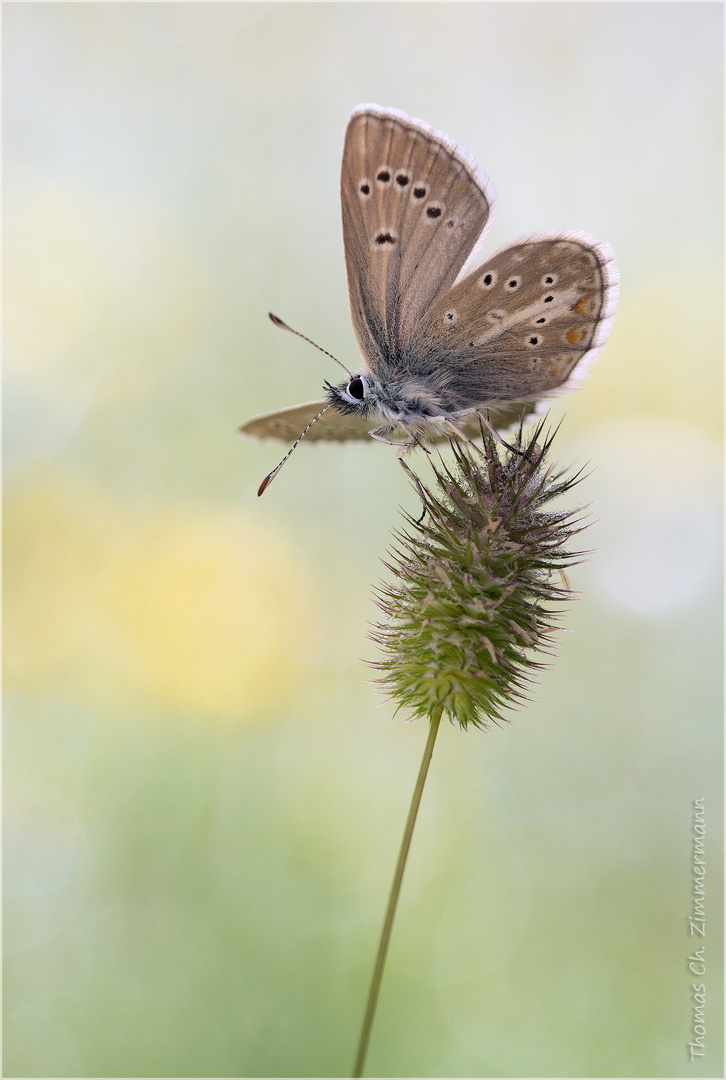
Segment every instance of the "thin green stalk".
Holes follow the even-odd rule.
[[[436,706],[431,715],[429,732],[412,798],[389,896],[363,1024],[352,1076],[361,1078],[383,974],[388,947],[405,868],[418,811],[429,766],[444,706]]]

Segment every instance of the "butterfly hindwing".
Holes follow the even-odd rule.
[[[500,251],[455,285],[448,294],[431,306],[407,341],[402,366],[410,375],[427,380],[440,396],[444,413],[479,404],[541,398],[565,384],[574,371],[605,343],[616,296],[616,278],[610,248],[578,234],[524,240]]]
[[[448,292],[487,223],[492,202],[484,178],[477,170],[474,162],[443,135],[400,112],[363,105],[352,113],[346,130],[341,175],[341,191],[344,247],[353,325],[361,352],[370,371],[379,378],[389,377],[399,366],[399,357],[418,322],[431,305]]]

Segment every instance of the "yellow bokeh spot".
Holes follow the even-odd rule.
[[[143,517],[89,489],[70,484],[44,483],[9,501],[6,513],[6,687],[34,693],[56,694],[94,706],[150,699],[162,708],[206,719],[246,720],[269,713],[295,693],[310,661],[316,635],[314,596],[292,544],[269,526],[238,513],[189,504]]]
[[[70,388],[93,381],[94,392],[114,400],[133,400],[149,391],[172,368],[177,372],[186,357],[195,355],[207,316],[207,295],[185,242],[151,204],[97,188],[65,188],[29,172],[25,201],[7,223],[5,240],[4,361],[6,374],[15,381],[55,397],[68,395]]]

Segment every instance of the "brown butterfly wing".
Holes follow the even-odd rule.
[[[398,359],[407,340],[428,308],[448,292],[488,221],[492,201],[484,179],[471,158],[442,134],[398,111],[363,105],[352,113],[345,134],[341,176],[343,234],[352,321],[362,356],[374,375],[385,379],[399,368]]]
[[[311,402],[256,416],[245,422],[239,429],[240,434],[251,435],[263,438],[275,438],[292,444],[307,426],[321,411],[328,402],[324,400]],[[333,408],[328,408],[312,426],[305,437],[305,441],[362,441],[370,438],[369,432],[375,425],[375,421],[365,420],[356,415],[343,415]],[[533,404],[493,407],[486,414],[491,424],[500,430],[505,430],[533,411]],[[472,438],[480,434],[479,419],[475,414],[458,417],[456,423]],[[410,437],[402,427],[400,432],[394,432],[390,437],[405,442]],[[444,442],[446,437],[442,435],[429,440],[433,442]]]
[[[302,404],[263,414],[252,418],[239,427],[239,433],[247,435],[253,435],[263,438],[276,438],[286,442],[294,442],[311,421],[326,407],[327,401],[321,400]],[[328,408],[312,426],[305,437],[305,441],[344,441],[369,439],[368,431],[375,425],[355,414],[345,416],[333,408]]]
[[[423,316],[407,342],[403,360],[407,373],[424,379],[441,398],[444,413],[492,403],[540,399],[559,389],[603,346],[607,338],[617,293],[617,279],[611,249],[577,233],[550,239],[526,239],[499,252],[455,285],[447,295],[438,299]]]

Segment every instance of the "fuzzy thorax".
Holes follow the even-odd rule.
[[[366,373],[355,375],[345,383],[335,386],[325,382],[326,395],[330,404],[345,416],[355,414],[375,425],[393,430],[400,424],[410,436],[441,436],[445,420],[445,413],[442,398],[428,387],[409,377],[404,384],[389,379],[384,383]]]

